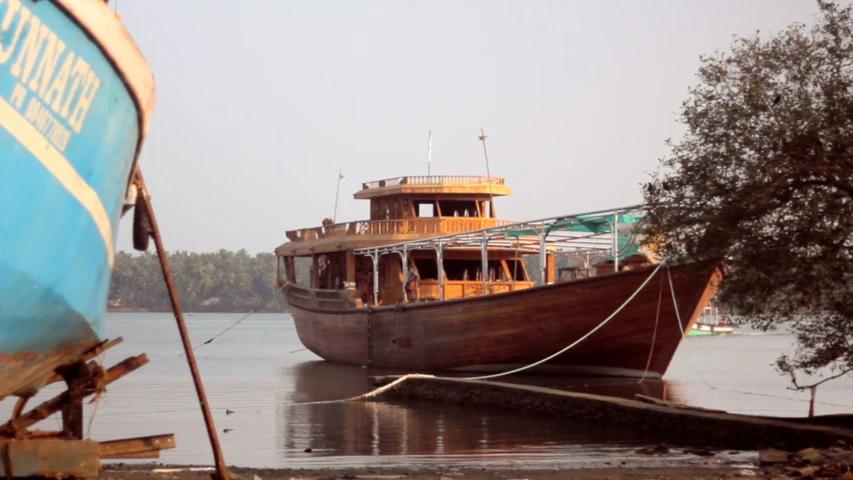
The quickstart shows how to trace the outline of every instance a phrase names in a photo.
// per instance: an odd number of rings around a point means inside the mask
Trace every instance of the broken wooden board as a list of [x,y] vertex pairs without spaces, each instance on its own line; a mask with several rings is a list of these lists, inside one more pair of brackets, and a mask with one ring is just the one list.
[[100,473],[100,466],[99,447],[97,442],[88,440],[34,439],[26,440],[0,440],[0,453],[2,472],[2,476],[7,478],[18,477],[34,477],[57,478],[69,477],[78,478],[91,478],[98,477]]
[[634,394],[634,398],[639,401],[645,403],[666,407],[684,409],[699,411],[721,413],[728,413],[727,411],[718,409],[712,409],[696,406],[687,405],[686,403],[677,403],[654,398],[639,394]]
[[159,458],[159,454],[160,450],[176,448],[174,433],[173,434],[158,435],[132,438],[100,442],[99,447],[99,454],[101,459],[154,458]]

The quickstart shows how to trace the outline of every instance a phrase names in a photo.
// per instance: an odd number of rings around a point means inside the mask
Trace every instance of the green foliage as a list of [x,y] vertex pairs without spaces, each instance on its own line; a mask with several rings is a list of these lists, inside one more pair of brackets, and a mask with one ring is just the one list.
[[[244,249],[237,252],[221,250],[209,253],[191,253],[179,251],[169,254],[169,263],[177,288],[182,307],[188,311],[247,311],[253,309],[278,311],[283,303],[275,282],[277,267],[275,254],[262,252],[251,257]],[[152,253],[132,254],[122,251],[117,253],[109,293],[110,305],[114,307],[137,308],[152,310],[169,310],[171,307],[157,256]]]
[[669,142],[672,153],[661,161],[661,172],[644,188],[648,214],[644,232],[647,243],[669,260],[724,264],[725,277],[721,284],[720,299],[758,328],[766,330],[786,321],[798,339],[795,355],[778,359],[777,368],[793,377],[798,370],[808,374],[826,366],[839,372],[853,368],[853,153],[853,13],[850,5],[842,7],[827,1],[817,1],[820,12],[812,28],[796,23],[771,38],[737,38],[729,51],[701,58],[698,86],[692,87],[680,113],[688,132],[679,143]]

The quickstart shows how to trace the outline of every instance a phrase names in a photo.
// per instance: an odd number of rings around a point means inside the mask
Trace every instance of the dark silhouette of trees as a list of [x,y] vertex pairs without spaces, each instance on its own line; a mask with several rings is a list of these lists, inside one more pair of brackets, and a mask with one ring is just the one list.
[[[181,251],[169,253],[169,261],[182,305],[186,311],[246,311],[256,308],[263,311],[282,311],[285,303],[275,284],[277,267],[275,254],[262,252],[251,257],[245,249],[237,252],[221,250],[209,253],[190,253]],[[171,308],[156,255],[150,253],[132,254],[122,251],[117,253],[109,293],[110,308],[132,308],[154,310],[167,310]]]

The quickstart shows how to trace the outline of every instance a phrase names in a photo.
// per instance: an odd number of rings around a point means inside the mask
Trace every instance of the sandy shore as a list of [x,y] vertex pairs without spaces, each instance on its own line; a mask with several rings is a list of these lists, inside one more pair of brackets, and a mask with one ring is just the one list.
[[[302,469],[272,469],[230,468],[235,480],[256,480],[256,476],[262,480],[287,480],[294,479],[317,480],[388,480],[403,479],[410,480],[522,480],[586,479],[590,480],[619,479],[649,479],[696,480],[765,477],[765,471],[755,468],[731,467],[727,466],[713,467],[678,466],[658,468],[635,468],[625,467],[581,469],[494,469],[471,467],[440,469],[412,469],[401,467],[375,469],[367,468]],[[114,480],[208,480],[214,468],[198,466],[130,465],[111,464],[104,467],[100,478]]]

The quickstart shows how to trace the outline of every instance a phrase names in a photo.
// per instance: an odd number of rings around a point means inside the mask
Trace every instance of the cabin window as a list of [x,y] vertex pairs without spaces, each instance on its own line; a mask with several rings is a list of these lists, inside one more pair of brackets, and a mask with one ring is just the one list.
[[434,259],[425,258],[423,259],[414,259],[414,263],[419,275],[420,279],[425,280],[437,280],[438,276],[437,261]]
[[439,206],[443,216],[447,216],[460,217],[477,216],[477,201],[472,201],[444,200],[439,202]]
[[418,218],[419,217],[435,217],[435,206],[433,201],[417,202],[416,200],[415,205]]
[[[483,277],[481,271],[482,264],[481,260],[446,260],[444,266],[446,275],[448,280],[457,281],[482,281]],[[500,260],[490,260],[488,263],[487,279],[494,278],[503,280],[505,275],[496,273],[503,271]],[[491,271],[497,272],[494,274],[490,274]]]
[[296,285],[307,288],[311,286],[311,275],[312,261],[311,257],[294,257],[294,265],[295,281]]
[[510,259],[506,261],[510,274],[515,276],[515,281],[526,281],[525,275],[525,271],[523,267],[523,260]]

